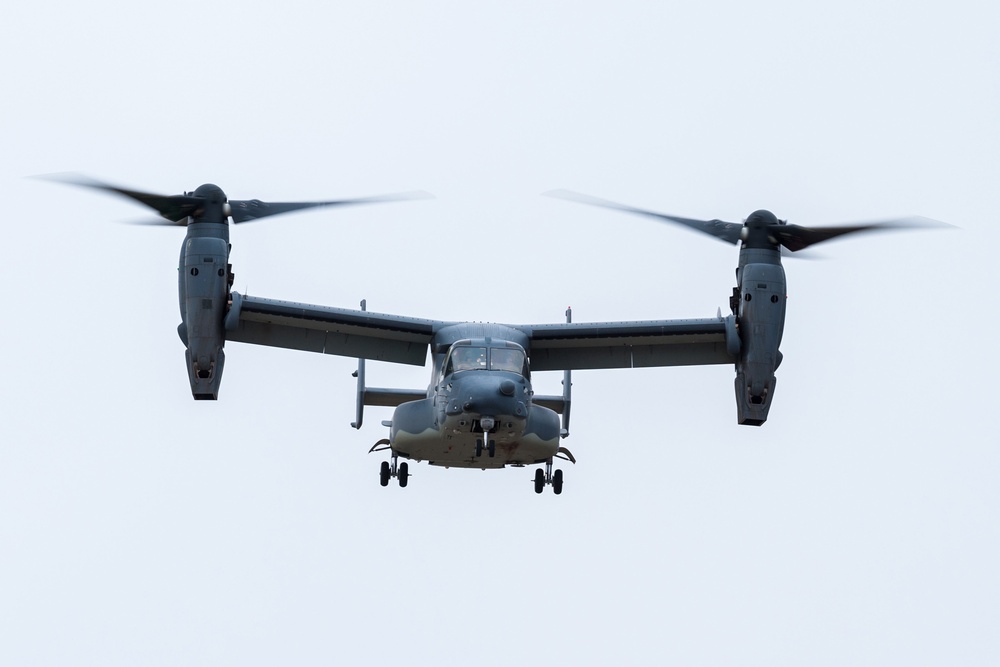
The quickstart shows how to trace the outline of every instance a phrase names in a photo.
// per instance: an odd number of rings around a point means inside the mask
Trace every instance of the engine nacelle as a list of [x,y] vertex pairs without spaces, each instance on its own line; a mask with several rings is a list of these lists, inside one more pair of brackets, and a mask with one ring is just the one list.
[[181,250],[179,284],[179,294],[182,323],[177,330],[186,347],[186,360],[193,397],[197,400],[217,400],[225,358],[223,348],[225,341],[224,320],[227,309],[230,279],[228,259],[230,247],[226,238],[202,235],[207,231],[192,229],[196,225],[189,225],[189,234]]
[[739,423],[746,425],[762,425],[766,420],[776,385],[774,372],[782,360],[779,348],[782,336],[786,303],[786,288],[784,271],[780,263],[748,263],[741,266],[739,273],[739,303],[737,316],[742,344],[741,354],[736,366],[735,388]]

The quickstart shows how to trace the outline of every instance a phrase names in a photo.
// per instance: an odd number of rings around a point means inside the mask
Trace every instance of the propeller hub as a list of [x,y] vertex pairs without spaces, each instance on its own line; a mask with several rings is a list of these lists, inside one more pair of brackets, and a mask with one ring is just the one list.
[[208,204],[220,204],[227,201],[226,195],[219,186],[210,183],[199,186],[193,193],[194,196],[204,198]]
[[780,223],[777,218],[772,212],[766,210],[756,210],[746,218],[743,228],[740,232],[740,238],[745,248],[770,249],[777,249],[778,243],[772,232],[772,227]]
[[750,214],[746,220],[745,226],[754,229],[766,229],[768,226],[778,224],[778,219],[773,213],[767,210],[757,210]]
[[227,224],[230,213],[230,208],[225,194],[219,186],[212,184],[203,184],[194,191],[193,195],[203,201],[202,205],[191,214],[192,222]]

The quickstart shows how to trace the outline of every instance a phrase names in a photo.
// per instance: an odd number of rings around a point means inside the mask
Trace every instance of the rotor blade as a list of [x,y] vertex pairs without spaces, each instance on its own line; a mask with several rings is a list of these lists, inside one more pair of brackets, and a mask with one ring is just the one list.
[[825,260],[829,258],[822,254],[811,251],[805,250],[794,252],[782,246],[778,246],[783,259],[808,260],[808,261],[819,260]]
[[260,200],[230,200],[231,214],[234,223],[246,222],[269,216],[278,215],[313,208],[356,205],[433,198],[429,193],[420,191],[414,192],[392,194],[350,199],[315,202],[264,202]]
[[914,216],[905,218],[873,222],[865,222],[848,225],[810,228],[792,224],[770,226],[769,231],[781,245],[791,251],[798,251],[809,246],[836,238],[848,234],[865,232],[888,231],[920,228],[939,227],[947,227],[946,223],[923,217]]
[[177,224],[183,224],[183,221],[203,204],[202,198],[183,195],[161,195],[128,189],[99,181],[79,174],[66,173],[48,175],[38,177],[48,180],[101,190],[129,198],[153,209],[166,219]]
[[721,221],[716,219],[707,221],[687,218],[654,212],[562,189],[542,193],[546,196],[617,210],[649,217],[682,225],[732,244],[738,243],[743,225]]
[[124,224],[135,226],[143,226],[147,227],[151,226],[174,227],[187,227],[187,218],[184,218],[178,221],[175,221],[162,218],[155,218],[151,217],[137,220],[133,220],[123,221]]

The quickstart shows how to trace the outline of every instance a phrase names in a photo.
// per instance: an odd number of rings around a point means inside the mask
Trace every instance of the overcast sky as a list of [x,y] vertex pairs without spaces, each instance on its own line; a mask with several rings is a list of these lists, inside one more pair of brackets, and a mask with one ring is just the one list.
[[[0,194],[6,207],[0,411],[0,663],[14,665],[386,664],[986,665],[1000,652],[1000,439],[998,433],[996,256],[1000,243],[1000,10],[988,2],[495,2],[176,2],[57,2],[9,5],[0,26]],[[577,321],[708,317],[727,304],[739,252],[727,244],[653,221],[538,196],[562,187],[675,215],[739,221],[759,207],[797,224],[818,225],[917,214],[949,222],[958,229],[864,236],[820,246],[823,261],[787,261],[788,314],[773,409],[762,428],[738,426],[731,366],[577,372],[564,494],[532,493],[532,469],[447,470],[414,464],[409,488],[378,486],[379,454],[368,454],[392,411],[369,407],[364,429],[354,432],[354,360],[231,343],[219,402],[192,401],[177,333],[176,265],[183,230],[122,225],[149,215],[128,201],[24,177],[68,170],[168,195],[216,182],[233,198],[290,201],[427,189],[433,200],[303,213],[237,227],[232,234],[236,288],[255,295],[329,305],[440,319],[532,323],[558,322],[569,304]],[[373,385],[423,388],[430,370],[370,364]],[[536,389],[556,394],[561,374],[539,374]]]

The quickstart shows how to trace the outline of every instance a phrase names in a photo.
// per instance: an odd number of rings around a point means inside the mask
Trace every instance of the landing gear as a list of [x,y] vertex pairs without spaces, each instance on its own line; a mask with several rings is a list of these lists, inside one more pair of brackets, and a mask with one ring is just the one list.
[[[496,441],[491,438],[485,448],[490,458],[494,458],[496,451]],[[484,442],[480,439],[476,439],[475,454],[476,458],[478,458],[482,456],[484,449]]]
[[537,469],[534,478],[534,489],[537,494],[541,494],[545,486],[551,484],[554,494],[558,495],[562,493],[563,487],[563,472],[560,468],[553,472],[553,458],[560,458],[575,464],[576,460],[570,451],[564,447],[559,447],[554,457],[548,459],[545,463],[545,470]]
[[552,471],[553,462],[551,458],[546,461],[544,472],[541,468],[536,469],[534,479],[534,489],[536,494],[541,494],[546,485],[551,485],[555,494],[558,495],[562,493],[563,485],[563,471],[559,469]]
[[[379,480],[380,486],[387,487],[391,478],[398,478],[399,486],[405,488],[408,483],[409,474],[407,462],[398,463],[398,454],[392,450],[391,457],[391,462],[383,461],[380,467]],[[384,439],[376,443],[368,452],[391,450],[391,446],[388,440]]]

